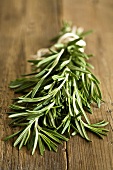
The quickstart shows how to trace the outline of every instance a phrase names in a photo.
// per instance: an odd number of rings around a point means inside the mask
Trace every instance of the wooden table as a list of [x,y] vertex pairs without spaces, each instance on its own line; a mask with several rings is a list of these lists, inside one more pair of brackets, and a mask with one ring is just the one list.
[[86,30],[93,29],[94,33],[86,39],[87,41],[87,53],[93,53],[95,57],[89,61],[95,66],[94,72],[101,81],[101,88],[105,102],[105,103],[101,105],[101,109],[93,108],[94,114],[90,116],[92,123],[104,119],[110,122],[108,126],[109,132],[107,137],[102,140],[91,134],[89,135],[93,142],[89,143],[78,136],[72,138],[66,143],[59,146],[57,153],[46,151],[42,158],[37,151],[32,157],[29,152],[24,148],[20,151],[16,148],[11,147],[13,140],[5,143],[0,139],[0,170],[113,170],[113,98],[113,0],[40,0],[0,0],[0,112],[0,121],[1,139],[6,136],[12,133],[12,129],[8,125],[9,120],[6,113],[8,110],[8,106],[12,101],[10,100],[14,97],[14,93],[8,87],[9,82],[24,73],[29,71],[30,66],[26,61],[30,59],[31,55],[36,53],[39,48],[47,46],[51,38],[57,34],[61,26],[62,20],[72,21],[75,25],[84,27]]

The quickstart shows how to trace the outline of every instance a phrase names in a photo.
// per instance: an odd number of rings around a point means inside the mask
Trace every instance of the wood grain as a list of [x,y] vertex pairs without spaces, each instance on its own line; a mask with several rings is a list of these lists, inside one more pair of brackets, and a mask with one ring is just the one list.
[[[8,118],[6,114],[8,110],[8,105],[12,102],[11,99],[14,95],[12,91],[8,89],[8,85],[11,80],[15,78],[28,71],[29,71],[29,67],[26,63],[27,59],[30,59],[31,55],[35,54],[40,47],[46,47],[48,44],[50,39],[58,33],[60,20],[58,17],[59,9],[59,4],[54,0],[49,0],[33,1],[29,0],[21,1],[23,0],[18,1],[12,0],[8,1],[6,0],[4,1],[0,1],[0,7],[2,7],[0,22],[1,23],[0,28],[0,66],[1,64],[0,71],[0,99],[1,115],[0,120],[1,138],[2,138],[12,133],[12,129],[8,125]],[[61,146],[59,148],[57,153],[47,151],[42,158],[37,151],[34,156],[31,156],[29,152],[24,148],[20,151],[16,148],[12,148],[12,141],[5,143],[0,139],[0,170],[48,170],[52,170],[61,169],[66,170],[66,160],[65,143]]]
[[[84,170],[113,170],[113,63],[113,42],[113,0],[62,0],[43,0],[39,1],[35,0],[21,0],[17,1],[13,0],[0,0],[0,76],[0,127],[1,131],[0,150],[0,170]],[[17,148],[12,147],[13,140],[6,143],[2,141],[4,137],[12,133],[12,129],[8,125],[9,120],[6,113],[8,110],[8,105],[12,102],[11,100],[14,96],[13,92],[8,87],[9,82],[24,73],[30,71],[30,65],[26,62],[31,56],[31,55],[36,53],[39,48],[48,46],[50,39],[57,34],[60,28],[62,20],[72,21],[76,26],[83,26],[86,30],[93,29],[94,33],[86,39],[87,41],[87,52],[96,55],[90,61],[95,67],[94,73],[97,75],[101,82],[101,88],[105,102],[100,109],[93,107],[94,114],[90,116],[91,122],[96,122],[104,119],[109,121],[110,123],[108,127],[110,131],[103,141],[91,134],[89,135],[93,142],[89,143],[78,136],[71,138],[69,142],[59,146],[57,153],[46,151],[42,158],[37,151],[33,157],[24,147],[20,152]]]
[[112,33],[113,27],[113,11],[112,13],[113,5],[113,0],[88,1],[87,0],[85,4],[82,0],[78,1],[70,0],[72,1],[68,1],[63,0],[63,18],[71,21],[79,26],[83,26],[86,30],[93,29],[94,33],[87,38],[87,53],[92,53],[96,56],[91,59],[91,63],[95,66],[94,72],[101,81],[101,88],[103,96],[105,103],[101,107],[101,109],[93,108],[94,114],[90,116],[92,123],[99,121],[103,119],[108,120],[110,123],[108,127],[110,131],[108,134],[108,136],[101,140],[91,134],[88,134],[93,142],[89,143],[83,140],[79,137],[73,138],[67,143],[68,163],[68,170],[74,170],[74,168],[77,170],[113,170],[113,103],[113,80],[112,76],[113,68],[113,55],[112,57],[113,49],[113,31]]

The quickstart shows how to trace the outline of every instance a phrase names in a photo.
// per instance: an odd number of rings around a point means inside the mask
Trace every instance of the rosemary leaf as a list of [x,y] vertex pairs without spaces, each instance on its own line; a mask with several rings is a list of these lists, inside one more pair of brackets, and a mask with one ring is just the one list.
[[15,127],[19,127],[20,130],[9,136],[4,139],[5,141],[14,137],[16,138],[14,143],[14,147],[18,145],[20,150],[25,144],[29,150],[30,149],[33,155],[38,147],[39,148],[40,154],[43,155],[46,147],[50,150],[57,151],[57,145],[62,143],[62,140],[67,141],[72,136],[79,135],[88,141],[91,141],[87,132],[88,131],[92,132],[97,135],[101,138],[107,134],[108,130],[104,128],[108,123],[104,120],[100,122],[94,123],[91,124],[88,115],[92,113],[91,103],[96,103],[98,107],[100,107],[102,99],[101,91],[99,86],[100,82],[94,74],[89,70],[94,68],[88,61],[92,55],[90,54],[86,54],[84,51],[86,44],[84,37],[92,31],[84,32],[78,28],[77,30],[68,23],[64,22],[64,24],[59,33],[54,39],[54,44],[49,48],[39,49],[35,56],[37,60],[28,60],[32,65],[32,69],[31,73],[24,75],[20,78],[15,80],[10,83],[9,87],[19,93],[21,92],[22,96],[21,95],[17,98],[12,100],[15,101],[8,107],[12,110],[8,114],[12,120],[10,124],[12,128]]

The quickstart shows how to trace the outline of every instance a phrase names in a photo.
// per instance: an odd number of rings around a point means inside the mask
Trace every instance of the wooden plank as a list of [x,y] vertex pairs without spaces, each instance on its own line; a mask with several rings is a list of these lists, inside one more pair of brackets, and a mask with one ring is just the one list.
[[[48,45],[49,41],[52,37],[56,35],[60,26],[60,1],[52,0],[43,0],[39,1],[35,0],[31,1],[32,0],[21,0],[17,1],[13,0],[8,0],[0,1],[0,2],[1,11],[0,9],[0,108],[1,112],[0,116],[0,120],[1,138],[3,138],[13,132],[11,128],[9,128],[8,124],[9,120],[6,114],[8,110],[8,105],[12,102],[11,100],[14,96],[13,92],[8,89],[8,85],[11,80],[18,77],[22,74],[29,71],[30,68],[26,62],[26,60],[30,58],[32,54],[35,54],[37,50],[41,47],[45,47]],[[66,164],[66,159],[65,142],[62,146],[60,145],[57,153],[47,151],[42,158],[37,151],[32,157],[29,152],[24,148],[19,152],[17,148],[13,148],[12,145],[13,140],[5,143],[0,139],[0,170],[57,170],[66,170],[67,162]]]
[[83,170],[81,169],[88,170],[113,170],[113,132],[112,134],[113,128],[113,73],[112,75],[113,69],[113,56],[112,58],[113,50],[113,44],[112,46],[113,38],[113,14],[112,10],[113,6],[113,0],[87,1],[82,0],[78,1],[73,0],[67,1],[69,0],[63,0],[63,19],[65,20],[71,21],[78,26],[83,26],[86,30],[91,29],[95,30],[93,34],[87,38],[87,52],[92,53],[96,56],[90,60],[95,67],[94,73],[98,76],[101,82],[101,87],[103,95],[103,98],[106,102],[102,104],[101,109],[93,108],[94,114],[90,116],[91,122],[95,122],[104,119],[110,122],[107,128],[110,130],[107,137],[102,140],[98,139],[95,135],[89,134],[89,135],[93,142],[89,143],[85,141],[78,136],[71,139],[67,144],[68,167],[66,168],[69,170]]

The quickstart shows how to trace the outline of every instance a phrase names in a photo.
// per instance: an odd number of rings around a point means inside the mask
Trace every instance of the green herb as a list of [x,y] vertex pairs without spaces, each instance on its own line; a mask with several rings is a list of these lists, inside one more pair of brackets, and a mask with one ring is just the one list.
[[40,49],[35,56],[37,59],[28,61],[32,64],[32,73],[25,75],[21,78],[11,82],[10,84],[10,88],[15,89],[15,92],[20,92],[24,94],[14,100],[14,104],[10,105],[11,112],[7,114],[9,114],[9,118],[13,118],[10,124],[13,127],[20,127],[19,131],[10,136],[6,137],[5,140],[9,139],[16,136],[17,137],[14,143],[14,146],[19,146],[20,150],[22,146],[26,145],[28,149],[32,149],[32,153],[33,155],[38,145],[41,156],[44,152],[46,146],[50,150],[57,151],[57,144],[62,143],[61,140],[67,141],[69,137],[78,134],[82,137],[88,141],[92,141],[88,138],[87,130],[91,131],[100,137],[107,134],[107,130],[102,127],[107,126],[108,122],[102,121],[98,123],[91,124],[88,116],[88,112],[92,115],[91,103],[96,103],[99,108],[102,100],[101,92],[99,86],[100,82],[89,69],[94,67],[86,61],[93,55],[89,55],[84,52],[84,47],[87,45],[83,39],[87,33],[73,27],[66,23],[65,23],[59,34],[59,35],[53,40],[57,42],[51,47],[47,49]]

